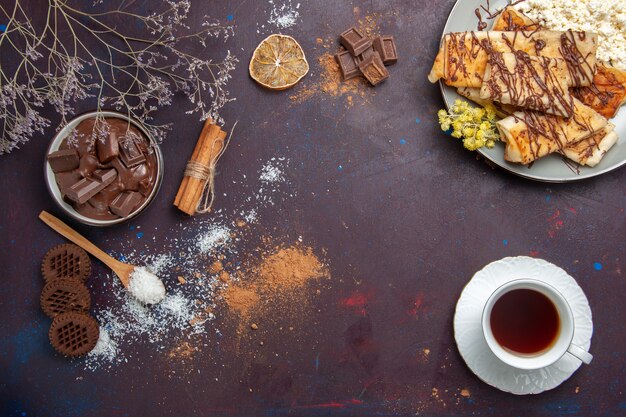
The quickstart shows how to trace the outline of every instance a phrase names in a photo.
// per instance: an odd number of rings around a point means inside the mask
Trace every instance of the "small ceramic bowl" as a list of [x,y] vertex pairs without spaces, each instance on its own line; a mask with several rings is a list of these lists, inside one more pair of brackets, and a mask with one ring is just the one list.
[[[135,217],[145,210],[153,201],[159,190],[162,182],[163,174],[163,157],[160,148],[154,139],[141,123],[121,113],[110,111],[102,111],[100,112],[89,112],[76,117],[69,122],[55,135],[50,144],[46,153],[46,159],[44,162],[44,174],[47,187],[56,204],[70,217],[84,224],[101,227],[109,226],[125,222]],[[77,212],[71,205],[64,201],[62,195],[55,179],[55,175],[47,161],[47,155],[58,150],[63,141],[73,129],[86,119],[94,118],[97,116],[102,116],[106,118],[118,118],[129,122],[136,128],[144,134],[151,144],[155,152],[157,173],[154,186],[150,194],[141,205],[126,217],[107,220],[100,220],[87,217]]]

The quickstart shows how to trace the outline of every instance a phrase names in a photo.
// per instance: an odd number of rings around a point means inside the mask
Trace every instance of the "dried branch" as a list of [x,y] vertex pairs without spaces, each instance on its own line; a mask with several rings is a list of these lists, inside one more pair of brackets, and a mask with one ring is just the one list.
[[143,122],[147,129],[160,141],[164,138],[169,127],[152,123],[152,115],[157,109],[170,105],[175,92],[182,91],[194,106],[187,114],[199,113],[201,121],[209,117],[222,122],[218,112],[231,99],[225,87],[238,60],[228,51],[221,61],[199,57],[185,49],[196,47],[205,56],[208,38],[227,38],[233,34],[233,28],[205,19],[199,30],[193,30],[186,23],[191,5],[190,0],[165,0],[149,3],[158,10],[146,15],[132,9],[134,2],[127,6],[125,0],[120,0],[116,9],[98,0],[91,7],[82,1],[48,0],[47,10],[40,21],[35,22],[22,4],[25,0],[14,0],[12,7],[0,6],[0,23],[8,22],[0,37],[0,155],[10,152],[50,125],[50,120],[40,114],[43,105],[51,105],[60,116],[62,126],[75,114],[77,105],[91,100],[99,111],[110,108],[120,111]]

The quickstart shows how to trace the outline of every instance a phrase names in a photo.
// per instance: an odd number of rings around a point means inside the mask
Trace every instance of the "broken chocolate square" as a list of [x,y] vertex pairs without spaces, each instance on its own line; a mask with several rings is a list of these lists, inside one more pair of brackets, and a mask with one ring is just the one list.
[[92,173],[92,177],[98,181],[107,185],[111,184],[113,181],[117,176],[117,172],[115,169],[111,168],[112,169],[99,169],[95,171]]
[[96,170],[93,174],[93,178],[84,178],[79,181],[67,189],[65,193],[65,196],[76,203],[83,204],[99,192],[111,184],[117,175],[116,169],[110,169],[108,170]]
[[108,208],[115,214],[123,218],[127,217],[136,207],[142,200],[143,198],[141,194],[137,192],[123,192],[118,195],[111,203]]
[[140,181],[138,184],[138,190],[144,197],[148,197],[150,193],[152,190],[152,185],[151,178],[148,176]]
[[373,42],[373,47],[380,56],[382,60],[384,65],[392,65],[396,63],[398,59],[397,54],[395,42],[393,36],[380,36],[375,38]]
[[65,149],[63,150],[58,150],[49,154],[47,158],[49,164],[51,168],[54,173],[69,171],[75,169],[79,167],[80,161],[79,156],[76,149]]
[[339,64],[340,70],[344,80],[348,80],[355,77],[360,75],[360,71],[356,62],[354,58],[350,52],[346,50],[338,53],[334,56],[338,64]]
[[363,74],[368,80],[374,86],[382,82],[388,78],[389,74],[382,61],[378,54],[372,54],[371,56],[362,62],[359,66],[359,68]]
[[372,46],[372,41],[363,35],[359,30],[353,27],[343,32],[340,36],[340,43],[354,56],[358,56],[371,46]]
[[107,163],[119,156],[119,146],[117,138],[117,135],[115,131],[111,131],[108,137],[101,139],[97,139],[97,152],[98,158],[101,163]]
[[56,173],[56,181],[60,191],[63,196],[65,196],[70,187],[75,184],[82,179],[81,175],[75,171],[68,171]]
[[367,59],[372,55],[376,53],[373,47],[371,46],[368,48],[359,55],[353,58],[357,66],[361,63]]
[[119,156],[122,161],[127,168],[130,168],[144,162],[146,159],[141,150],[134,141],[132,137],[126,137],[119,141]]
[[96,180],[87,178],[83,178],[78,182],[70,187],[66,193],[66,197],[75,202],[82,204],[87,201],[96,194],[103,188],[100,182]]

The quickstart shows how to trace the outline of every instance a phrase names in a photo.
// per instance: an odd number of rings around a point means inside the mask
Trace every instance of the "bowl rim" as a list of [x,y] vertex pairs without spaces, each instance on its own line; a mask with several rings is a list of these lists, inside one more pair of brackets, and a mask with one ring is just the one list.
[[[149,206],[155,198],[162,184],[164,164],[163,163],[163,156],[159,144],[143,125],[142,123],[126,114],[111,110],[103,110],[99,111],[91,111],[80,114],[69,121],[54,135],[47,148],[44,159],[44,176],[47,188],[57,206],[62,209],[65,213],[78,222],[92,226],[101,227],[105,227],[120,224],[128,221],[137,216]],[[90,218],[79,213],[69,204],[63,201],[60,190],[56,181],[55,176],[47,160],[48,155],[52,152],[58,150],[60,144],[68,135],[71,129],[78,125],[81,122],[90,118],[94,118],[99,115],[105,117],[122,119],[129,122],[135,127],[141,131],[149,141],[155,151],[157,161],[156,166],[157,172],[154,186],[145,201],[127,217],[107,220],[101,220]]]

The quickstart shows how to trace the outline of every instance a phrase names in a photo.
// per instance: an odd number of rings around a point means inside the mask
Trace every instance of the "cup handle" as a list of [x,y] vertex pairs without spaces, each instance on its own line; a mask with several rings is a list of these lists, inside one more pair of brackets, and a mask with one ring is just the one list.
[[582,348],[574,344],[570,344],[568,351],[569,353],[577,358],[583,362],[583,363],[588,364],[592,361],[593,357],[591,354]]

